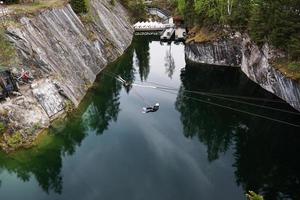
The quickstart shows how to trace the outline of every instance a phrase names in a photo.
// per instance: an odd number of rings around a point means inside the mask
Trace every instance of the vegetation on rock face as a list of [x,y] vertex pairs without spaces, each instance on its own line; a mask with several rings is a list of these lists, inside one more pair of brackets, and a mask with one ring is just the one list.
[[6,129],[6,127],[5,123],[1,122],[0,123],[0,135],[4,133]]
[[120,0],[121,4],[129,10],[129,11],[132,15],[135,20],[140,20],[145,19],[146,9],[146,7],[143,0]]
[[10,66],[14,63],[16,54],[15,49],[7,39],[5,36],[5,32],[3,28],[0,27],[0,62],[0,67],[3,66]]
[[250,192],[247,194],[246,193],[246,197],[250,200],[264,200],[263,196],[259,195],[252,191],[248,191]]
[[87,2],[84,0],[71,0],[70,3],[75,13],[79,14],[83,13],[87,13],[88,11]]
[[15,133],[11,136],[7,138],[7,141],[6,141],[9,146],[13,148],[17,148],[22,144],[23,138],[20,132],[17,132]]

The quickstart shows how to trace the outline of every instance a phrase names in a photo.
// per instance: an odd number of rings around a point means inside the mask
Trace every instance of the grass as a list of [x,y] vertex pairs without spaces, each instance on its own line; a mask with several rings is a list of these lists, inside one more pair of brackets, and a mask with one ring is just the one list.
[[16,53],[15,49],[12,45],[7,39],[5,36],[5,32],[4,28],[0,27],[0,69],[1,67],[1,66],[8,67],[13,66],[16,60]]
[[272,63],[276,69],[277,69],[281,72],[287,77],[297,81],[300,82],[300,61],[291,61],[293,62],[286,60],[288,59],[278,59]]
[[205,28],[195,27],[189,31],[189,36],[187,40],[186,41],[187,43],[191,43],[193,42],[197,43],[212,42],[216,40],[222,36],[222,34],[221,33],[217,33],[213,31],[209,31],[209,30]]
[[36,0],[36,2],[32,3],[21,4],[17,4],[9,5],[8,8],[13,11],[16,15],[20,15],[25,14],[34,15],[40,11],[51,8],[56,8],[61,7],[67,4],[68,2],[68,0]]

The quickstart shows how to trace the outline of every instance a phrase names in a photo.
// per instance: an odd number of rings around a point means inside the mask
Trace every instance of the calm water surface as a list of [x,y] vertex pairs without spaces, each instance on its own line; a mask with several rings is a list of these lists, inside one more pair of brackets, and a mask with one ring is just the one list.
[[[267,199],[300,199],[300,132],[298,128],[216,106],[216,104],[299,124],[300,116],[260,108],[209,95],[191,94],[188,90],[244,96],[249,96],[265,99],[265,101],[238,99],[259,105],[276,106],[290,111],[294,110],[247,79],[238,68],[231,68],[186,64],[184,57],[184,45],[168,45],[143,37],[136,37],[125,55],[105,70],[78,109],[62,122],[58,122],[51,127],[50,134],[43,137],[37,147],[8,156],[0,152],[0,200],[26,199],[31,200],[87,200],[91,199],[154,200],[219,200],[223,199],[238,200],[245,199],[245,191],[252,190],[264,194]],[[142,114],[142,107],[157,102],[162,105],[157,113]],[[119,75],[133,84],[125,88],[112,76]],[[140,84],[160,86],[160,89],[139,86]],[[162,88],[169,87],[175,89],[167,90]]]

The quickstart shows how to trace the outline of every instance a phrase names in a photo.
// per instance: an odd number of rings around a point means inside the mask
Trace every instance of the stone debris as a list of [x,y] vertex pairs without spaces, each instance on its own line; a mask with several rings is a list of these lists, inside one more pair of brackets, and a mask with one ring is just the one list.
[[44,79],[46,80],[41,80],[34,82],[31,86],[33,94],[33,95],[44,109],[49,117],[50,118],[52,118],[57,114],[64,110],[65,104],[65,100],[66,100],[60,93],[58,89],[54,83],[48,79]]

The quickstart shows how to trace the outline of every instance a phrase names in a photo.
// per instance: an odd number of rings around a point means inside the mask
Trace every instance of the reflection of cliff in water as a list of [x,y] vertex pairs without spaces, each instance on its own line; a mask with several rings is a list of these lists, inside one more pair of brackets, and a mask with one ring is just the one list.
[[[300,162],[298,155],[300,144],[300,135],[297,135],[299,129],[293,127],[231,111],[191,99],[189,97],[225,105],[255,113],[262,114],[294,123],[300,122],[300,117],[283,113],[261,109],[250,106],[229,102],[209,96],[198,95],[187,92],[187,90],[199,90],[207,92],[228,94],[273,99],[278,99],[272,95],[265,92],[261,88],[250,81],[236,69],[224,68],[217,68],[204,66],[188,66],[181,72],[182,85],[179,91],[176,102],[176,108],[181,114],[181,119],[183,126],[185,137],[198,137],[201,142],[207,145],[208,159],[212,161],[218,158],[221,153],[225,153],[231,146],[235,152],[236,179],[238,184],[242,185],[245,191],[252,190],[265,194],[266,199],[281,199],[284,197],[289,197],[299,199],[300,191],[300,172],[299,174]],[[280,104],[282,108],[291,110],[290,106],[286,104]],[[255,102],[264,105],[275,106],[268,102]]]
[[[6,170],[10,173],[16,174],[19,179],[25,182],[29,181],[33,177],[36,179],[42,189],[47,193],[51,191],[58,193],[62,193],[63,178],[61,174],[62,164],[62,157],[65,155],[71,155],[75,153],[77,147],[80,146],[83,139],[87,136],[89,132],[94,132],[101,135],[108,127],[111,121],[116,121],[119,111],[119,95],[123,85],[115,79],[112,74],[119,75],[130,82],[134,81],[134,69],[132,64],[133,56],[133,50],[131,47],[126,54],[100,76],[101,84],[97,85],[91,89],[96,91],[90,92],[80,106],[78,110],[73,113],[64,121],[56,123],[49,131],[50,133],[42,140],[40,145],[34,148],[24,151],[17,152],[13,155],[6,155],[0,151],[0,171]],[[128,85],[127,90],[129,91],[132,85]]]

